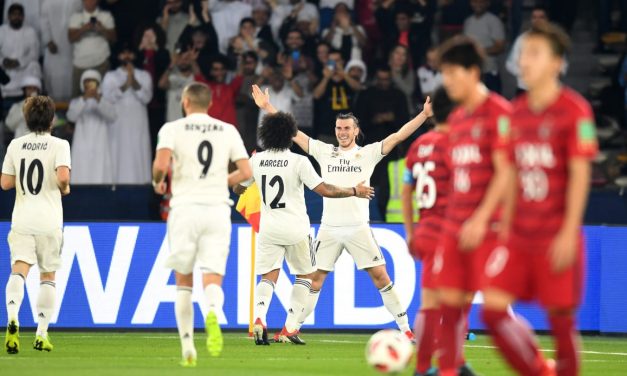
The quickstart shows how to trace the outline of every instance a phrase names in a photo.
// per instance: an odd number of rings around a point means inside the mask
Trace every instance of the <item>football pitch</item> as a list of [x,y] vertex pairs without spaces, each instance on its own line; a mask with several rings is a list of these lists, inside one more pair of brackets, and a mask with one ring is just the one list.
[[[225,333],[225,349],[219,358],[211,358],[206,351],[204,344],[205,335],[199,332],[195,338],[198,354],[198,364],[196,368],[184,369],[179,366],[180,354],[178,338],[176,333],[50,332],[56,349],[49,353],[34,351],[31,345],[33,334],[25,331],[21,335],[21,352],[17,355],[0,354],[0,375],[85,375],[89,376],[106,375],[295,375],[377,375],[365,363],[364,350],[369,334],[314,334],[304,333],[303,338],[309,342],[305,347],[288,344],[273,344],[269,346],[255,346],[245,333]],[[627,338],[584,337],[583,354],[583,375],[627,375]],[[484,375],[513,375],[505,366],[485,336],[478,336],[477,340],[465,342],[467,358],[477,373]],[[549,337],[541,337],[542,348],[546,349],[552,347]],[[413,364],[401,375],[412,375]],[[553,353],[549,351],[545,354],[550,357]]]

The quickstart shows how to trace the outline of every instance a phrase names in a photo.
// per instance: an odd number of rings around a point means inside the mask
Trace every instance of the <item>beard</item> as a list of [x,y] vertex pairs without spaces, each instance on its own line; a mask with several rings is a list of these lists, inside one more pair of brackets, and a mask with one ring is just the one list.
[[10,21],[10,25],[13,29],[17,30],[22,28],[24,21],[22,20],[19,20],[15,21]]

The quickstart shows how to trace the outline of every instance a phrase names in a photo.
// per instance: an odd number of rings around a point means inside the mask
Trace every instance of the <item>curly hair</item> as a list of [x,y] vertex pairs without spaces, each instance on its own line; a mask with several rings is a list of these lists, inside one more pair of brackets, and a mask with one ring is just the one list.
[[258,137],[264,148],[268,150],[279,151],[289,149],[293,143],[292,138],[296,135],[298,131],[294,117],[290,114],[282,112],[276,112],[278,113],[265,115],[257,132]]
[[26,99],[22,109],[29,131],[36,133],[45,133],[50,131],[55,114],[55,104],[51,97],[40,95],[34,97],[30,97]]

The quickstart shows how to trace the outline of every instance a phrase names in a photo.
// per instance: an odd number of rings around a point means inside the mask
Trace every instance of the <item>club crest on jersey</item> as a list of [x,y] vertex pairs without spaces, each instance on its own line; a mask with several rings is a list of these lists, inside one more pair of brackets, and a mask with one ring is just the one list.
[[331,154],[331,158],[337,158],[339,155],[339,148],[337,147],[333,147],[332,153]]

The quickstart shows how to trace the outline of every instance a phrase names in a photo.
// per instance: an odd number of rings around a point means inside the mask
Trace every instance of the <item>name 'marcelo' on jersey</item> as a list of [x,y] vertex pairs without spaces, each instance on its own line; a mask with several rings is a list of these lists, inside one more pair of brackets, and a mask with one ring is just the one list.
[[[371,143],[363,147],[357,146],[350,150],[342,150],[338,147],[310,138],[308,148],[310,155],[314,157],[320,166],[322,178],[327,183],[342,187],[353,187],[362,182],[367,185],[376,165],[384,156],[382,152],[382,142]],[[321,223],[330,226],[347,226],[369,223],[369,201],[355,197],[349,197],[340,199],[328,198],[323,198],[323,211]]]
[[322,178],[317,174],[310,161],[305,157],[286,150],[284,151],[266,151],[254,154],[250,159],[253,173],[253,178],[241,185],[250,186],[254,180],[260,192],[262,202],[259,235],[260,240],[270,244],[285,245],[292,245],[304,240],[310,232],[310,222],[307,214],[304,193],[304,184],[311,190],[323,183]]
[[450,173],[449,159],[447,157],[449,137],[448,133],[432,130],[422,135],[412,143],[406,157],[406,170],[403,182],[414,185],[418,210],[420,214],[419,227],[421,235],[433,238],[439,238],[448,200]]
[[26,235],[43,235],[63,228],[63,213],[60,190],[57,183],[56,169],[63,166],[71,168],[71,156],[69,142],[47,134],[30,133],[22,137],[13,140],[9,146],[2,167],[2,174],[16,176],[16,194],[15,203],[12,215],[12,230]]
[[[449,141],[449,154],[451,169],[451,185],[444,226],[444,231],[449,235],[456,236],[463,222],[470,218],[483,199],[494,173],[492,156],[495,151],[500,150],[506,152],[509,140],[508,136],[505,131],[509,128],[511,112],[511,105],[502,97],[494,93],[490,93],[483,103],[470,114],[464,107],[459,107],[451,113],[447,121],[450,126]],[[492,221],[498,220],[500,213],[500,209],[494,213]]]
[[513,101],[513,111],[511,131],[511,143],[509,157],[516,165],[519,186],[516,207],[516,213],[512,225],[512,236],[528,241],[531,239],[536,242],[547,244],[551,242],[562,225],[566,209],[566,192],[569,176],[569,161],[574,158],[594,159],[598,150],[593,113],[587,101],[571,89],[564,88],[555,102],[541,112],[535,112],[530,109],[526,94]]
[[211,205],[226,203],[231,204],[228,184],[228,163],[249,158],[240,135],[234,126],[201,113],[194,113],[184,118],[164,124],[158,135],[157,149],[172,149],[173,164],[171,182],[172,198],[169,205],[173,208],[180,205],[194,204]]

